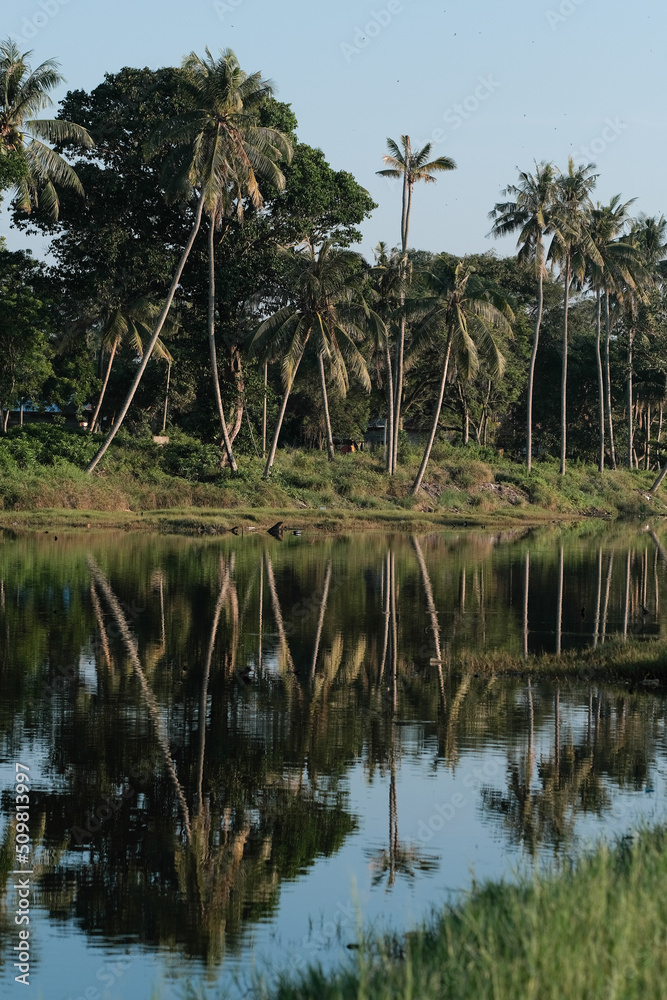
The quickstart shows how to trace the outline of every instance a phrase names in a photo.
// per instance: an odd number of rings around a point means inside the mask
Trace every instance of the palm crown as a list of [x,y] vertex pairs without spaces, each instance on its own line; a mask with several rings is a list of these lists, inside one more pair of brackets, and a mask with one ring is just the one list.
[[54,60],[47,60],[33,71],[28,62],[31,52],[21,53],[13,40],[0,42],[0,154],[12,154],[20,160],[19,176],[14,185],[15,193],[14,204],[20,210],[28,213],[40,203],[56,219],[60,205],[55,185],[63,185],[83,195],[82,186],[74,170],[63,158],[47,144],[72,141],[89,148],[94,144],[86,129],[71,122],[55,119],[48,120],[34,117],[53,103],[48,93],[64,81]]

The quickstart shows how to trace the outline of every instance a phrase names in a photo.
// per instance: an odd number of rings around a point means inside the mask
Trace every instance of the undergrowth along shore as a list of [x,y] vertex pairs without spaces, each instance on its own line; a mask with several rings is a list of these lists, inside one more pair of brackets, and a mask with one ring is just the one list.
[[[450,524],[535,523],[546,520],[588,517],[607,518],[667,515],[667,494],[647,495],[655,473],[624,469],[599,473],[594,466],[571,462],[565,477],[560,477],[557,460],[536,461],[530,474],[523,465],[476,445],[456,447],[442,441],[434,446],[432,461],[418,498],[408,495],[421,458],[421,449],[403,444],[398,472],[394,479],[386,476],[381,450],[340,455],[330,464],[324,452],[285,448],[280,450],[270,479],[263,479],[263,460],[244,456],[237,477],[219,467],[219,449],[173,431],[168,445],[161,446],[146,438],[118,435],[102,465],[92,476],[82,471],[98,446],[96,437],[50,425],[36,425],[13,429],[0,440],[0,511],[72,511],[146,515],[160,510],[224,515],[228,512],[289,512],[301,522],[309,520],[335,530],[356,521],[363,528],[385,518],[410,531],[419,523]],[[239,522],[229,517],[222,528]]]
[[560,872],[519,881],[515,886],[501,881],[475,887],[465,900],[404,937],[363,940],[350,963],[333,975],[313,967],[297,979],[285,980],[269,992],[257,991],[257,997],[285,1000],[437,1000],[448,997],[465,1000],[571,1000],[610,998],[621,1000],[664,1000],[667,969],[667,829],[656,828],[622,838],[613,848],[603,844],[574,863],[565,862]]

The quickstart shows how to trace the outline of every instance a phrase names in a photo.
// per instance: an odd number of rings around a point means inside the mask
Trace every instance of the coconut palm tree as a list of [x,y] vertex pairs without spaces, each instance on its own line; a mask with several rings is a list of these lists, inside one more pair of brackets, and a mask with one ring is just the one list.
[[33,70],[28,62],[31,52],[21,53],[13,40],[0,42],[0,154],[14,159],[14,205],[18,210],[28,213],[39,204],[55,219],[60,211],[56,185],[72,189],[82,195],[83,189],[76,173],[63,158],[46,143],[74,142],[88,148],[95,145],[86,129],[71,122],[56,119],[48,120],[34,117],[53,103],[48,93],[65,81],[58,71],[58,63],[51,59],[44,62]]
[[386,243],[380,241],[374,250],[375,263],[370,276],[374,310],[384,323],[375,327],[377,337],[371,341],[370,348],[371,358],[375,358],[379,381],[384,367],[387,400],[386,435],[386,457],[387,463],[393,454],[394,426],[394,393],[389,332],[389,327],[392,320],[401,309],[401,300],[405,309],[405,296],[408,277],[403,266],[403,256],[396,250],[388,252]]
[[[456,169],[456,162],[446,155],[429,161],[433,144],[429,143],[420,150],[413,152],[409,135],[401,135],[400,146],[391,138],[387,138],[388,153],[382,158],[387,167],[377,173],[382,176],[402,180],[401,248],[406,271],[412,196],[415,182],[435,183],[434,173]],[[398,432],[400,427],[401,404],[403,385],[403,366],[406,324],[405,315],[401,315],[395,357],[393,405],[394,425],[392,436],[392,449],[387,466],[388,472],[392,475],[396,472]]]
[[217,356],[214,333],[215,305],[214,265],[215,231],[232,210],[243,219],[245,197],[258,210],[263,203],[259,184],[266,179],[279,189],[284,186],[284,178],[277,164],[281,157],[291,155],[290,143],[280,131],[256,125],[257,111],[272,93],[271,85],[257,73],[249,76],[241,70],[235,55],[230,49],[224,50],[216,60],[207,48],[203,61],[193,53],[184,60],[185,81],[189,90],[191,110],[166,121],[155,130],[147,146],[149,157],[167,146],[173,149],[166,168],[169,176],[166,188],[167,198],[187,200],[196,195],[197,205],[190,235],[142,362],[121,412],[107,438],[86,471],[92,471],[120,428],[167,315],[184,267],[199,229],[204,210],[209,218],[209,275],[208,332],[214,391],[224,445],[232,470],[237,471],[222,405],[217,369]]
[[511,323],[515,317],[504,297],[480,278],[464,259],[453,266],[444,256],[436,259],[430,279],[431,289],[437,297],[435,304],[422,321],[420,335],[445,337],[439,390],[431,429],[420,467],[411,490],[411,495],[416,495],[423,479],[437,431],[449,369],[451,355],[454,350],[458,371],[464,377],[473,378],[479,368],[480,354],[484,356],[493,376],[501,376],[504,370],[505,360],[497,341],[497,333],[512,336]]
[[363,259],[356,252],[332,248],[326,240],[317,252],[310,244],[292,252],[292,268],[284,292],[289,303],[262,322],[251,340],[251,349],[265,353],[281,353],[284,390],[275,430],[263,477],[268,478],[274,460],[287,403],[299,365],[309,343],[316,349],[326,428],[329,459],[334,457],[332,430],[329,415],[325,360],[340,391],[345,393],[348,385],[348,366],[352,369],[366,389],[370,390],[370,381],[365,361],[356,345],[364,336],[362,324],[383,322],[367,305],[361,295]]
[[552,215],[553,238],[549,250],[549,257],[560,265],[564,286],[561,391],[561,442],[560,473],[564,476],[566,459],[567,414],[566,396],[567,386],[568,335],[569,302],[573,281],[582,283],[588,262],[600,264],[601,258],[590,233],[589,223],[592,206],[590,196],[598,176],[592,173],[595,164],[575,167],[574,160],[570,156],[567,173],[559,175],[556,186],[556,200]]
[[[102,406],[116,353],[124,342],[128,342],[138,356],[142,358],[144,351],[144,342],[150,339],[155,320],[160,311],[160,307],[144,298],[139,298],[125,308],[119,306],[108,311],[103,324],[100,337],[102,352],[108,352],[109,358],[102,387],[96,408],[89,424],[88,432],[92,434]],[[174,358],[159,337],[155,344],[154,351],[157,356],[171,364]]]
[[544,162],[535,165],[535,173],[520,172],[518,185],[509,185],[501,194],[510,200],[497,203],[488,216],[495,221],[490,234],[497,238],[519,231],[517,242],[519,262],[529,264],[533,267],[537,281],[537,304],[527,390],[527,418],[526,461],[528,472],[532,464],[532,411],[534,375],[543,310],[543,281],[546,274],[546,254],[545,239],[550,233],[551,216],[555,200],[557,171],[553,164]]
[[633,352],[635,336],[641,321],[639,313],[640,307],[648,303],[648,289],[652,283],[662,283],[667,273],[667,220],[664,216],[656,217],[641,216],[634,224],[629,235],[629,240],[640,256],[640,265],[641,275],[632,285],[628,286],[625,298],[627,334],[627,379],[626,383],[628,431],[628,465],[631,469],[635,464],[634,452],[633,399]]
[[[604,471],[605,453],[605,413],[606,409],[611,466],[615,469],[615,457],[612,419],[609,353],[610,337],[610,319],[609,300],[612,293],[621,299],[624,288],[634,287],[635,279],[640,262],[637,252],[624,237],[630,225],[628,210],[634,199],[622,204],[619,195],[615,195],[607,206],[598,205],[591,212],[590,228],[591,236],[599,255],[599,261],[589,261],[587,280],[596,295],[596,361],[597,365],[600,424],[600,438],[599,471]],[[605,363],[603,367],[601,352],[601,326],[603,297],[605,317]]]

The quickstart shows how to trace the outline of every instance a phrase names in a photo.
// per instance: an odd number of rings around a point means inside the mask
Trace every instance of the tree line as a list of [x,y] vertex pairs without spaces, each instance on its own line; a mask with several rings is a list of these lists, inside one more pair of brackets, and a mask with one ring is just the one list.
[[291,106],[277,101],[262,73],[246,74],[231,50],[187,56],[181,67],[156,70],[124,68],[91,91],[69,91],[55,119],[40,117],[61,77],[53,59],[32,70],[29,54],[7,41],[0,48],[0,191],[12,190],[13,221],[19,228],[49,236],[50,262],[42,265],[24,252],[0,251],[0,401],[6,433],[11,408],[21,404],[89,407],[89,432],[108,430],[88,468],[92,472],[125,421],[134,430],[174,427],[219,444],[221,464],[237,473],[237,456],[261,450],[269,477],[280,440],[324,447],[333,461],[336,438],[361,438],[371,415],[385,421],[387,474],[395,475],[407,426],[421,433],[424,450],[412,492],[420,490],[438,433],[506,449],[531,466],[534,456],[558,455],[562,474],[570,457],[614,468],[622,453],[629,467],[659,466],[665,392],[664,287],[667,223],[663,216],[632,218],[630,201],[594,202],[595,165],[537,163],[506,188],[490,213],[490,236],[517,235],[517,255],[500,259],[492,252],[460,258],[411,249],[409,239],[414,189],[457,167],[450,157],[431,158],[431,143],[414,149],[408,134],[389,141],[380,174],[402,180],[400,246],[379,243],[371,262],[351,248],[360,238],[359,226],[377,205],[349,172],[332,170],[321,151],[299,141]]

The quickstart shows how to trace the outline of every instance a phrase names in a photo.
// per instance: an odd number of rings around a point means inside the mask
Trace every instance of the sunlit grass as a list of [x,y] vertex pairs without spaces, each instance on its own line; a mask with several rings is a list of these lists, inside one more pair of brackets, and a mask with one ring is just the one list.
[[341,455],[329,463],[325,452],[280,448],[270,479],[263,479],[264,462],[256,456],[240,456],[238,476],[220,467],[219,449],[175,431],[169,444],[161,448],[150,439],[119,435],[104,461],[91,477],[82,471],[99,443],[87,435],[44,424],[13,431],[0,441],[0,509],[7,511],[55,510],[151,513],[158,510],[211,509],[223,512],[250,509],[339,512],[370,527],[375,514],[403,510],[409,527],[419,524],[421,515],[434,514],[434,523],[488,524],[583,517],[635,517],[667,513],[662,496],[647,498],[653,473],[621,469],[600,475],[594,467],[571,462],[566,476],[561,478],[556,461],[535,462],[532,472],[487,448],[437,443],[419,495],[412,498],[410,491],[421,456],[420,449],[403,443],[398,471],[393,479],[385,474],[382,450]]
[[616,997],[620,1000],[663,1000],[667,967],[667,831],[658,829],[623,839],[612,848],[604,846],[548,876],[522,881],[517,884],[491,883],[476,887],[465,901],[434,918],[432,922],[402,937],[380,940],[363,945],[348,965],[333,975],[312,968],[299,979],[282,981],[276,989],[256,995],[277,1000],[442,1000],[578,1000]]

